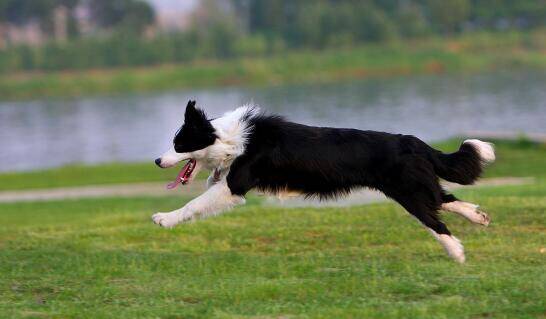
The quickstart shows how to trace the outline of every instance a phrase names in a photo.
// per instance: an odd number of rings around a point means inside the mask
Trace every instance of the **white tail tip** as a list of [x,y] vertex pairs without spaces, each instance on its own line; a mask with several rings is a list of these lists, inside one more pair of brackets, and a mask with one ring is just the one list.
[[486,142],[476,139],[468,139],[463,142],[463,144],[471,144],[475,148],[483,162],[488,163],[494,162],[496,157],[495,154],[494,147],[492,143]]

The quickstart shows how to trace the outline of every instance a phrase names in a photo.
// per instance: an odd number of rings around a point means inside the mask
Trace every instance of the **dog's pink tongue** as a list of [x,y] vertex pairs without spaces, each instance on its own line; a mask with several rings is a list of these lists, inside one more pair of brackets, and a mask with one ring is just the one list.
[[195,166],[195,161],[193,160],[189,160],[184,166],[179,173],[174,181],[167,184],[167,188],[169,189],[173,189],[179,185],[180,183],[185,184],[188,180]]

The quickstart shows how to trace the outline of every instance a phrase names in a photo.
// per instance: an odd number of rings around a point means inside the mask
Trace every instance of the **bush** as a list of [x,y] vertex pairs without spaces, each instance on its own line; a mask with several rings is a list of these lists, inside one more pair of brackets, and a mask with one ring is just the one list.
[[261,56],[267,53],[267,42],[264,36],[260,35],[251,35],[253,36],[242,37],[238,39],[234,45],[235,47],[235,54],[241,56]]

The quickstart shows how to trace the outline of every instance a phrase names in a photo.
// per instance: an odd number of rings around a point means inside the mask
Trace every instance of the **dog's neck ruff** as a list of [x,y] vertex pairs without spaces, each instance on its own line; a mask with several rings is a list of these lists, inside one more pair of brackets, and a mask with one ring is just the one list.
[[251,119],[259,114],[259,108],[253,105],[246,105],[238,108],[233,111],[225,113],[223,116],[211,121],[212,126],[214,127],[217,138],[216,142],[208,148],[207,156],[210,160],[213,167],[222,170],[228,168],[235,159],[244,153],[248,138],[252,128]]

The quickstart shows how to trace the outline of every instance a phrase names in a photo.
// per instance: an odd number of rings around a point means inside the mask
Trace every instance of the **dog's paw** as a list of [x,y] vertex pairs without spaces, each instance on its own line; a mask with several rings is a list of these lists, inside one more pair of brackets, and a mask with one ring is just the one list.
[[177,213],[157,213],[152,216],[152,218],[153,222],[158,225],[167,228],[171,228],[177,225],[180,221],[179,217]]
[[488,226],[491,220],[489,216],[484,212],[480,210],[476,210],[477,215],[476,222],[476,223],[480,224],[484,226]]

